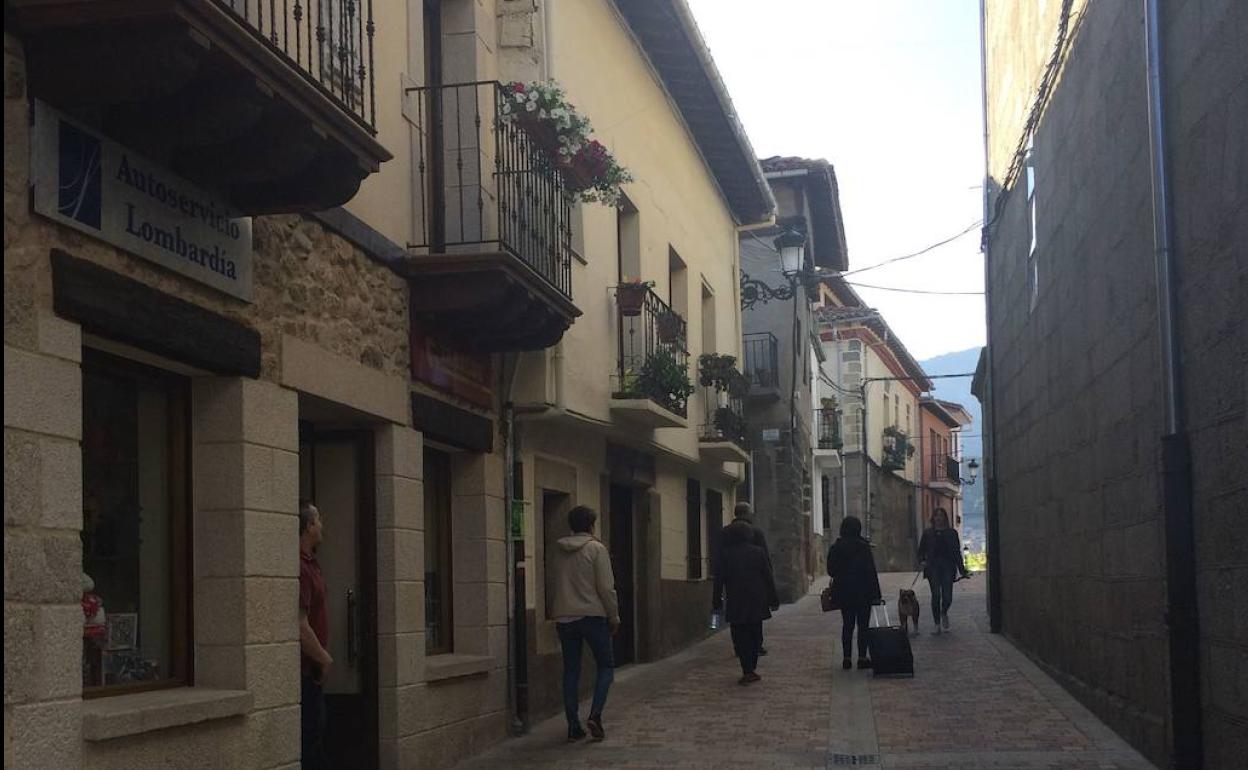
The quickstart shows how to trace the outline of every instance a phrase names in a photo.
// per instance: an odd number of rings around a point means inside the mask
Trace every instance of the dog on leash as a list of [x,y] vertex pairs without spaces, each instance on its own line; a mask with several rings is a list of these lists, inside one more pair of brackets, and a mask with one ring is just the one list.
[[898,603],[898,609],[901,627],[905,632],[909,634],[909,621],[913,618],[914,628],[914,635],[919,635],[920,606],[914,590],[906,589],[900,589]]

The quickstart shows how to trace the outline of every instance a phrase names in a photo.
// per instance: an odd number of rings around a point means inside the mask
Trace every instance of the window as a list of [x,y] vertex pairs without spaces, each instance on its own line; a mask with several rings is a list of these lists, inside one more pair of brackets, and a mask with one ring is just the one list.
[[426,653],[432,655],[452,652],[453,647],[453,624],[451,498],[451,470],[450,455],[426,445],[424,449],[424,505],[425,611]]
[[702,353],[717,353],[716,312],[713,294],[708,286],[704,283],[701,288],[701,314],[702,336]]
[[691,580],[700,580],[702,576],[702,537],[701,524],[702,520],[701,487],[699,480],[689,478],[687,482],[687,524],[686,528],[687,550],[687,577]]
[[669,287],[668,304],[673,310],[684,318],[688,318],[688,273],[686,264],[676,251],[669,246]]
[[617,212],[617,275],[619,283],[629,279],[636,280],[641,278],[640,251],[640,227],[638,210],[626,197],[622,197]]
[[189,428],[188,384],[184,378],[87,349],[83,362],[83,429],[82,452],[83,493],[82,570],[84,613],[89,607],[92,615],[83,622],[82,683],[85,697],[191,683],[191,618],[188,456]]
[[1034,159],[1033,136],[1029,134],[1027,140],[1024,161],[1029,240],[1027,263],[1027,273],[1029,285],[1029,309],[1034,310],[1038,299],[1038,286],[1039,274],[1037,252],[1037,230],[1036,175]]

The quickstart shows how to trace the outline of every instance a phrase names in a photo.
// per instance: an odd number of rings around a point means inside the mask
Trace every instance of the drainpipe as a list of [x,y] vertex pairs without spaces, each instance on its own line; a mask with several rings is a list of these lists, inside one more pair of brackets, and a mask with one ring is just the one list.
[[1198,770],[1203,767],[1203,745],[1201,711],[1199,610],[1197,600],[1190,441],[1184,426],[1180,363],[1178,352],[1178,298],[1174,282],[1175,272],[1172,198],[1169,184],[1159,0],[1144,0],[1146,21],[1146,57],[1155,262],[1164,411],[1164,433],[1161,439],[1163,474],[1163,502],[1166,544],[1167,616],[1169,659],[1171,766],[1177,770]]
[[987,82],[985,0],[980,0],[981,103],[982,107],[984,160],[983,215],[984,228],[981,240],[981,250],[984,256],[986,332],[986,380],[987,402],[985,407],[987,435],[984,444],[987,450],[984,465],[985,543],[988,571],[987,596],[990,633],[1001,633],[1003,628],[1002,595],[1002,566],[1000,562],[999,531],[999,514],[996,475],[996,422],[993,331],[992,314],[992,260],[989,237],[992,200],[990,165]]
[[504,458],[504,522],[506,557],[512,573],[507,589],[510,610],[508,628],[508,704],[511,717],[511,728],[514,734],[522,734],[528,731],[527,608],[524,562],[525,554],[523,538],[515,539],[512,526],[512,509],[516,500],[515,491],[516,426],[513,393],[520,362],[520,353],[503,354],[501,378],[503,400],[501,418]]

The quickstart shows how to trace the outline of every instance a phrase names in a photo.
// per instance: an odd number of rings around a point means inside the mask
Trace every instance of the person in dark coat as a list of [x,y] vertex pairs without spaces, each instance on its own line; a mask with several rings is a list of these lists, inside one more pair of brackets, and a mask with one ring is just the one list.
[[842,633],[843,669],[851,669],[852,647],[855,627],[858,632],[858,669],[870,668],[867,640],[871,607],[879,602],[882,596],[877,572],[870,543],[861,537],[862,523],[857,517],[847,516],[842,522],[838,538],[829,549],[827,556],[827,572],[831,579],[832,598],[841,609],[843,624]]
[[948,611],[952,601],[952,587],[956,574],[967,577],[959,535],[950,525],[947,512],[942,508],[936,508],[932,516],[932,527],[924,531],[919,543],[918,556],[921,568],[930,588],[935,635],[950,629]]
[[762,622],[771,617],[771,611],[778,609],[779,603],[770,563],[764,550],[753,543],[752,525],[739,521],[735,521],[724,529],[724,544],[721,554],[720,568],[714,582],[713,609],[719,612],[724,606],[726,592],[727,607],[725,620],[730,624],[734,649],[742,669],[741,685],[749,684],[760,680],[756,670]]
[[[739,522],[743,522],[750,527],[751,531],[750,543],[764,549],[769,567],[772,565],[770,553],[765,534],[761,528],[755,525],[752,520],[753,512],[751,504],[747,502],[738,502],[734,508],[734,519],[728,526]],[[768,652],[763,642],[761,623],[759,627],[758,652],[759,656],[766,656]]]

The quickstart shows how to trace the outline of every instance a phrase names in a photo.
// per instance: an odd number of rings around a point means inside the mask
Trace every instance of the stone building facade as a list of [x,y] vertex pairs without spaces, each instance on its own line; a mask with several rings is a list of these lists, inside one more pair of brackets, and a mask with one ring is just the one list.
[[[989,343],[981,385],[992,435],[988,482],[990,557],[993,561],[995,622],[1090,708],[1161,767],[1239,767],[1248,748],[1248,702],[1244,698],[1248,635],[1229,618],[1242,616],[1245,561],[1240,515],[1248,506],[1244,433],[1248,424],[1245,305],[1248,300],[1248,120],[1248,7],[1241,3],[1165,2],[1158,4],[1162,146],[1168,155],[1179,394],[1177,433],[1167,427],[1158,276],[1150,122],[1147,29],[1149,3],[1077,2],[1039,4],[988,2],[983,15],[988,178],[986,247]],[[1164,449],[1190,445],[1190,463]],[[1162,460],[1180,458],[1168,474]]]
[[[805,596],[812,577],[823,574],[823,522],[814,516],[814,498],[822,471],[839,465],[839,449],[830,444],[817,453],[819,434],[814,420],[816,379],[822,351],[816,341],[817,327],[814,311],[824,294],[817,274],[847,269],[847,250],[835,171],[828,161],[776,156],[761,162],[778,204],[776,227],[745,232],[740,239],[745,286],[759,280],[766,287],[755,301],[747,300],[742,322],[745,335],[745,372],[752,382],[746,418],[751,434],[750,501],[755,508],[754,522],[766,532],[781,601],[790,602]],[[776,240],[782,233],[798,233],[804,238],[803,275],[785,276]],[[767,290],[793,290],[792,298],[767,298]]]

